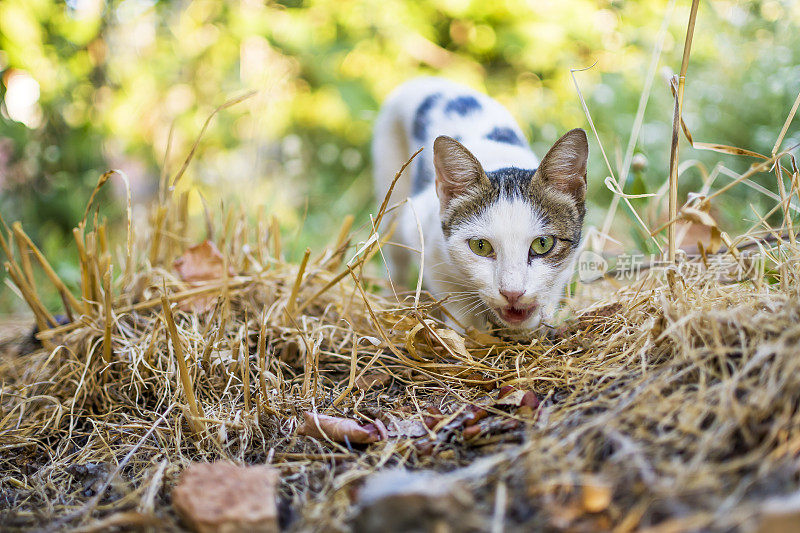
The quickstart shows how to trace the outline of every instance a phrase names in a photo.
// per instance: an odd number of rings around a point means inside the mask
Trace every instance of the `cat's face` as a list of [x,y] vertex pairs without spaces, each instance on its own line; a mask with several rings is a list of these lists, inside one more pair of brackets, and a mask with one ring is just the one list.
[[555,309],[571,273],[580,237],[585,208],[586,167],[588,147],[584,130],[572,130],[555,143],[536,171],[511,168],[485,173],[477,160],[463,145],[448,137],[439,137],[434,144],[434,159],[437,172],[437,193],[440,199],[442,226],[452,273],[450,283],[458,291],[452,307],[462,311],[459,315],[478,315],[496,326],[518,329],[534,328]]

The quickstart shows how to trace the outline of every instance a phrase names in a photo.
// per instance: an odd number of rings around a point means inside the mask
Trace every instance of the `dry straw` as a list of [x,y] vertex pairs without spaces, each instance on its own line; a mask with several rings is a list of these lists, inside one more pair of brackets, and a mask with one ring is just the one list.
[[[770,156],[719,145],[694,143],[695,147],[759,157],[762,162],[721,189],[670,213],[669,224],[700,216],[712,199],[762,171],[773,171],[781,186],[774,211],[785,213],[779,228],[762,221],[747,234],[724,238],[725,246],[716,256],[702,247],[692,260],[680,255],[666,271],[649,267],[634,281],[606,280],[584,287],[567,301],[564,325],[521,340],[472,332],[462,336],[443,324],[441,304],[415,291],[393,295],[385,282],[370,276],[369,260],[391,243],[380,222],[394,209],[387,197],[370,225],[354,230],[349,216],[326,250],[307,250],[299,264],[284,261],[277,218],[250,220],[244,212],[227,209],[222,227],[209,226],[233,275],[192,285],[175,274],[171,263],[197,240],[187,221],[185,196],[171,193],[164,177],[158,203],[150,209],[150,224],[134,239],[128,229],[126,264],[115,269],[104,226],[87,216],[74,231],[80,257],[80,298],[73,296],[18,223],[0,232],[9,277],[34,314],[43,347],[22,349],[0,361],[0,470],[3,482],[0,522],[11,528],[47,526],[95,531],[109,527],[177,523],[166,499],[182,465],[195,460],[273,463],[282,471],[281,498],[297,510],[296,529],[343,529],[352,517],[352,490],[372,471],[390,466],[446,470],[490,458],[463,476],[475,498],[476,528],[500,530],[507,526],[630,530],[652,526],[667,531],[734,528],[754,519],[764,498],[797,490],[800,483],[800,257],[794,229],[800,180],[793,158],[780,144],[798,106],[794,107]],[[362,448],[295,435],[305,410],[364,421],[422,420],[431,406],[445,414],[423,437],[395,437]],[[491,406],[498,386],[533,389],[543,401],[535,417],[523,418]],[[451,425],[473,402],[483,404],[491,416],[515,422],[467,439]],[[60,326],[42,301],[34,270],[39,267],[59,294],[70,323]],[[378,387],[360,385],[366,376],[381,376]],[[182,178],[191,155],[171,183]]]

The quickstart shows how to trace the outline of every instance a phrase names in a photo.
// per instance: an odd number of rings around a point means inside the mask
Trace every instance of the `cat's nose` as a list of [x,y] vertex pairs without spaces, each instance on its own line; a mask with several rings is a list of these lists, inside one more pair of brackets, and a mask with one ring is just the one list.
[[513,306],[525,292],[524,290],[520,291],[503,290],[499,290],[500,294],[504,296],[508,303]]

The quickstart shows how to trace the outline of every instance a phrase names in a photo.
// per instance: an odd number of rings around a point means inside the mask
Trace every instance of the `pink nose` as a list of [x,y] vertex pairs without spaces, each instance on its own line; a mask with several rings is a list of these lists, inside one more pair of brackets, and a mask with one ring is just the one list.
[[499,292],[505,297],[509,304],[513,306],[519,299],[523,295],[525,291],[520,291],[500,290]]

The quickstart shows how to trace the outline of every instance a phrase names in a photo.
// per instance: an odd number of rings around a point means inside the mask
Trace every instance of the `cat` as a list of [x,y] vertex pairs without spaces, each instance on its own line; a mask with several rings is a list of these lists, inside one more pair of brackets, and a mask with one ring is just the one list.
[[395,186],[393,199],[409,201],[398,209],[395,245],[386,247],[387,268],[394,279],[404,281],[412,261],[422,262],[423,286],[436,298],[443,299],[445,308],[460,325],[485,331],[493,329],[530,330],[551,319],[571,276],[580,240],[585,210],[587,160],[589,151],[586,132],[576,128],[563,135],[539,162],[514,119],[503,106],[483,93],[441,78],[424,77],[401,84],[385,101],[375,122],[372,147],[375,188],[379,202],[383,200],[397,171],[419,147],[424,147]]

